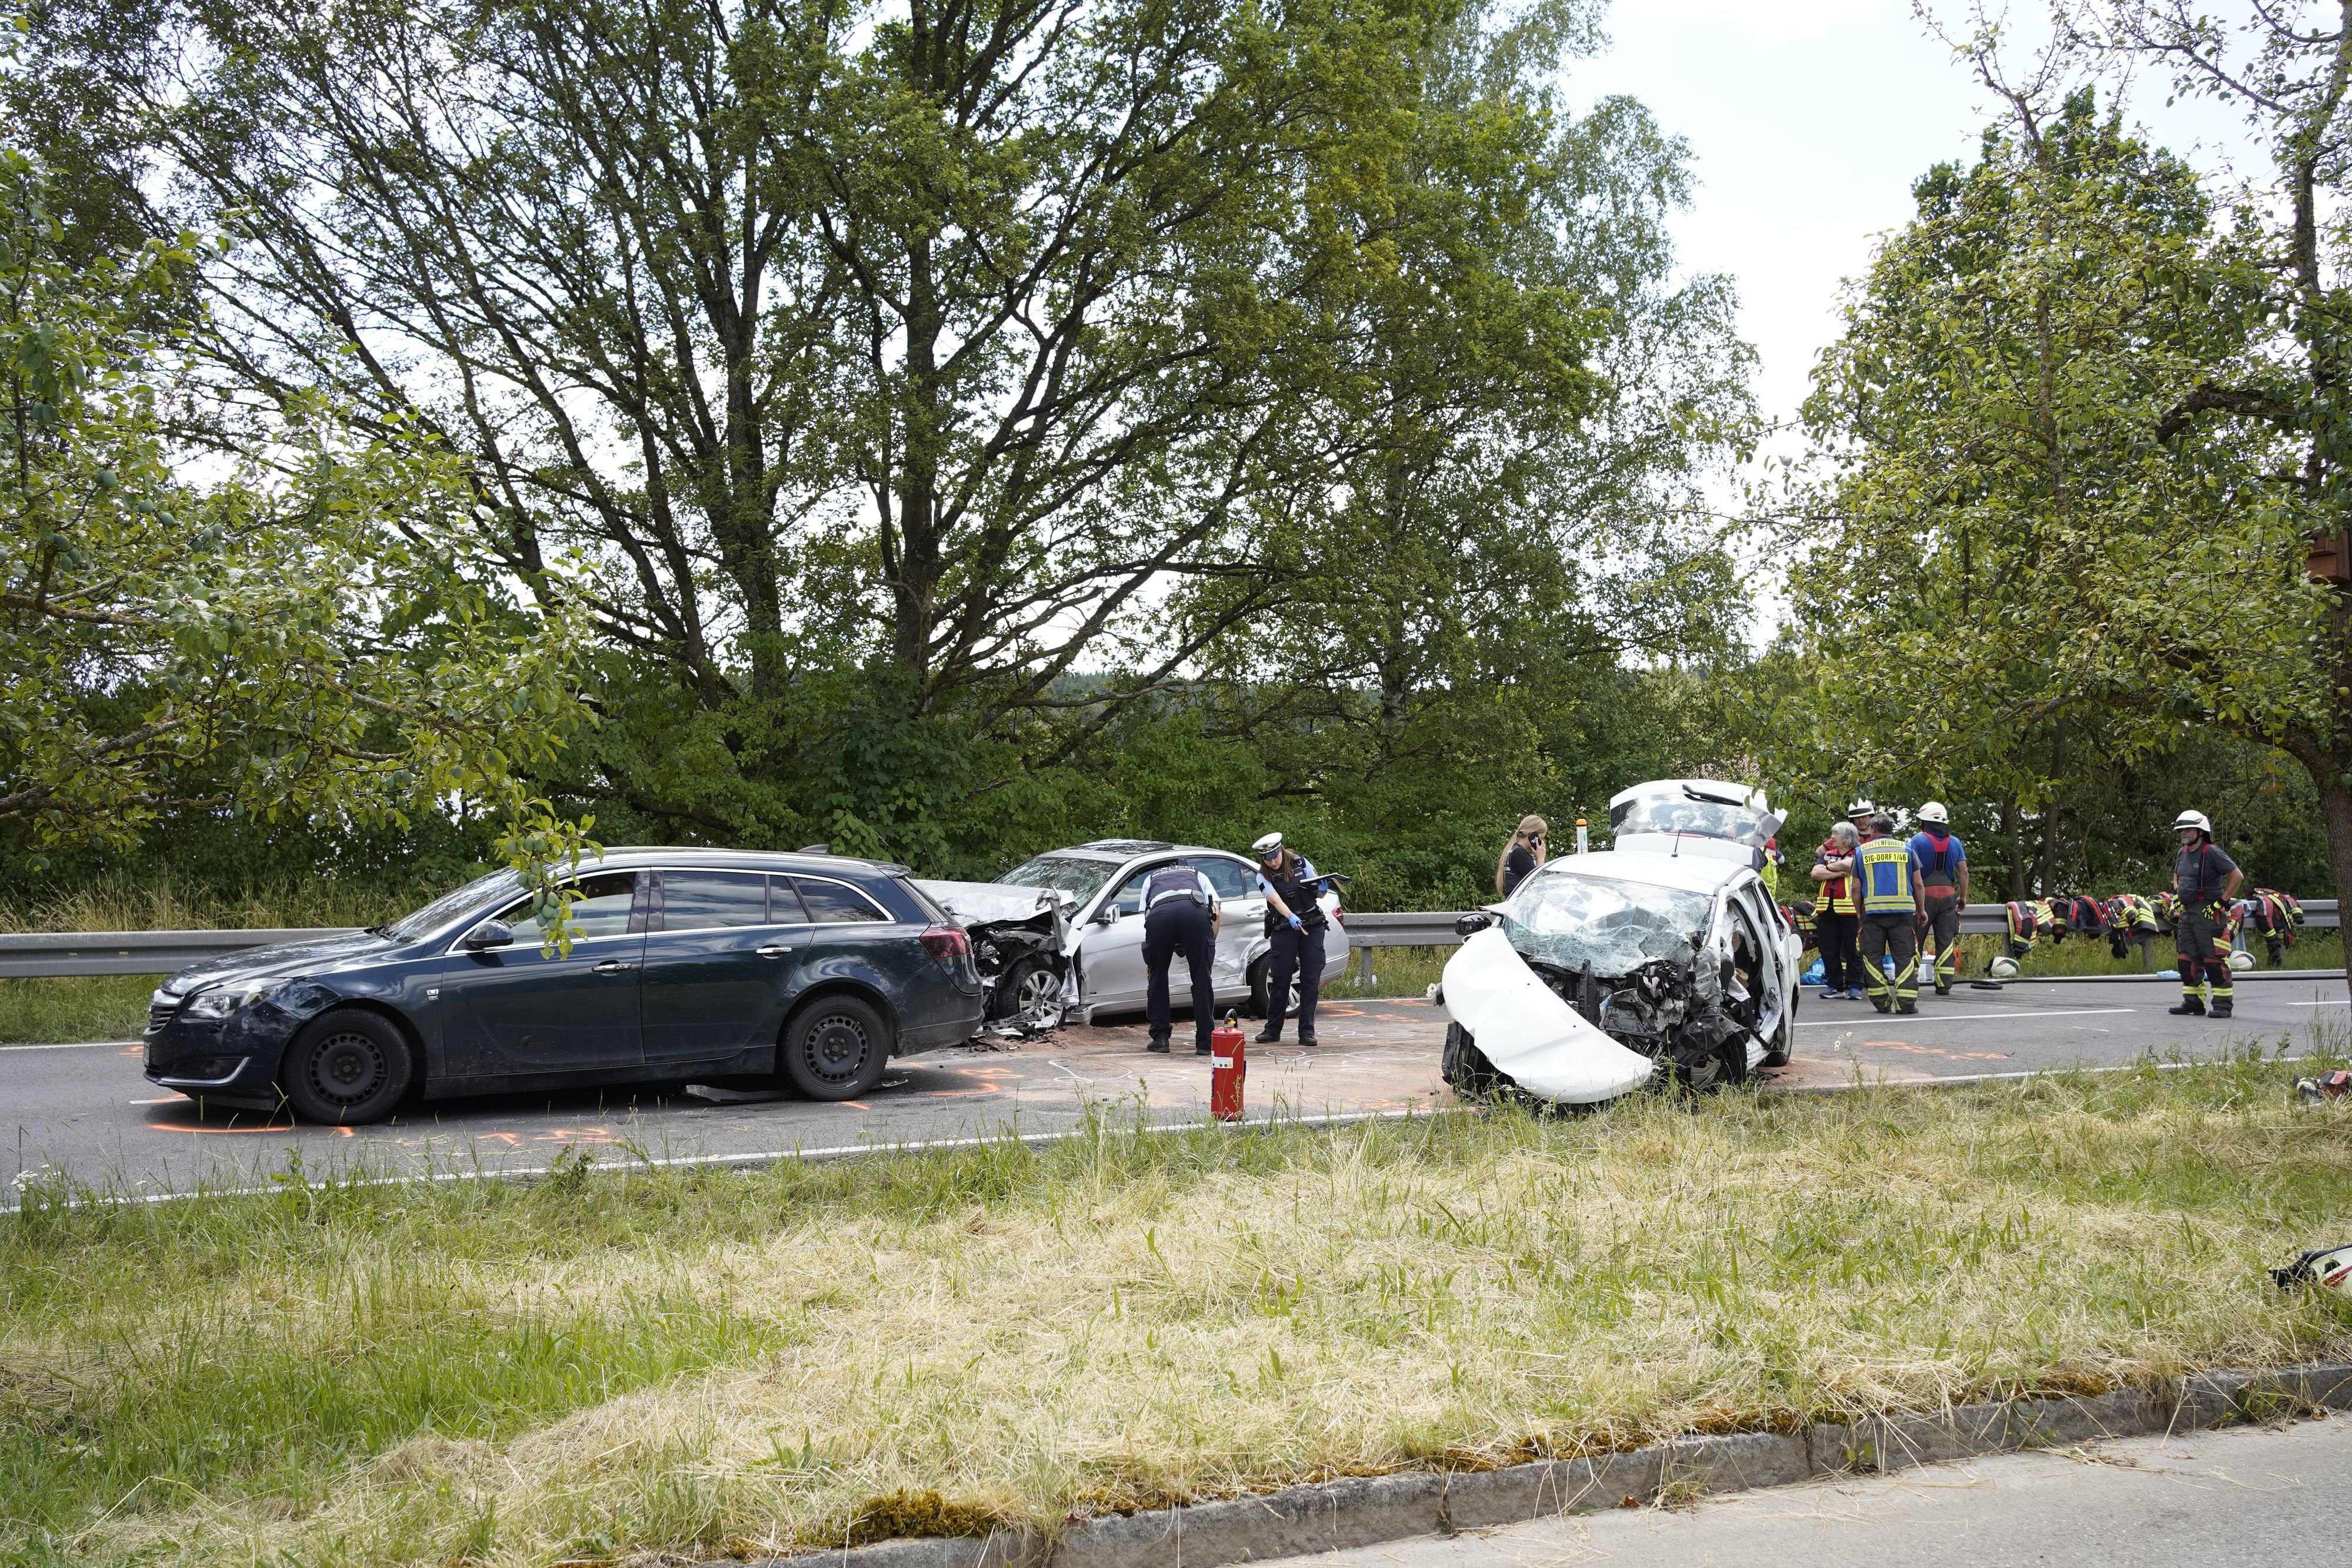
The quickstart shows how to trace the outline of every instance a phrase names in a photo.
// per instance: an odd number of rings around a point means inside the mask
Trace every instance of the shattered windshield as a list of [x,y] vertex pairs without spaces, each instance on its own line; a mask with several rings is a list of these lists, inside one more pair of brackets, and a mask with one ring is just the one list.
[[1589,964],[1596,977],[1622,977],[1653,959],[1691,960],[1710,915],[1713,899],[1703,894],[1547,869],[1522,884],[1506,906],[1505,929],[1513,946],[1522,953],[1575,971]]
[[1639,798],[1622,808],[1612,823],[1614,833],[1677,833],[1730,841],[1761,849],[1769,832],[1762,828],[1758,813],[1744,807],[1691,798],[1680,792]]
[[1036,857],[996,879],[1000,883],[1050,889],[1067,894],[1082,904],[1101,889],[1123,862],[1049,853]]

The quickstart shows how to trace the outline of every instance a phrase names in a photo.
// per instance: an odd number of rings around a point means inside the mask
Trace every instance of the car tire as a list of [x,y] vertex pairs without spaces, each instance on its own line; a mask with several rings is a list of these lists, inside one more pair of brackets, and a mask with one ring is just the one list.
[[779,1043],[780,1071],[786,1083],[803,1096],[817,1101],[847,1101],[871,1091],[885,1074],[893,1043],[890,1029],[876,1008],[854,996],[836,994],[820,998],[798,1009],[785,1023]]
[[399,1028],[379,1015],[353,1009],[331,1012],[311,1022],[298,1034],[281,1060],[278,1083],[295,1113],[308,1122],[354,1126],[380,1121],[391,1114],[408,1091],[414,1071],[413,1055]]
[[1040,1012],[1059,996],[1061,986],[1044,959],[1033,954],[1018,958],[1003,972],[990,992],[985,1016],[991,1022]]

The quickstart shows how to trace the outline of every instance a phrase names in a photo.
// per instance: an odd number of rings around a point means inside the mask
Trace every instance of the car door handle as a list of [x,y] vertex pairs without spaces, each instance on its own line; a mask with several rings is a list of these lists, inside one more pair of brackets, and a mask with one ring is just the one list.
[[788,956],[794,950],[791,946],[770,944],[760,946],[756,951],[757,956],[768,958],[776,958]]
[[630,963],[616,959],[606,959],[594,966],[593,972],[601,974],[616,974],[633,969],[635,966]]

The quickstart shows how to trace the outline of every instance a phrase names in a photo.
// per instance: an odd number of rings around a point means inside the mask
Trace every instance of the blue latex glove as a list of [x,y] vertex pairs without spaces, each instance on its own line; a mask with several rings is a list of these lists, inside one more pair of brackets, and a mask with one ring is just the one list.
[[1303,925],[1299,916],[1295,914],[1288,916],[1288,925],[1295,932],[1303,932]]

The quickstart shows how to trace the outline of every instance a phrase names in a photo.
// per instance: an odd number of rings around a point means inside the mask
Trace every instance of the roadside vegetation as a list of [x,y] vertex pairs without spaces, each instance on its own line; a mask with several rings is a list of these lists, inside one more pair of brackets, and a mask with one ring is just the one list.
[[14,1563],[485,1563],[770,1551],[1242,1492],[1336,1473],[1501,1463],[1702,1431],[1782,1426],[1822,1413],[2164,1382],[2191,1369],[2352,1355],[2352,1312],[2331,1296],[2276,1291],[2263,1270],[2352,1221],[2352,1124],[2344,1107],[2292,1108],[2288,1065],[2254,1059],[1934,1093],[1872,1090],[1828,1099],[1727,1095],[1692,1108],[1652,1097],[1570,1121],[1497,1112],[1329,1129],[1137,1131],[1116,1110],[1055,1144],[731,1173],[562,1162],[549,1180],[373,1186],[311,1176],[267,1196],[119,1206],[32,1181],[0,1239],[0,1555]]

